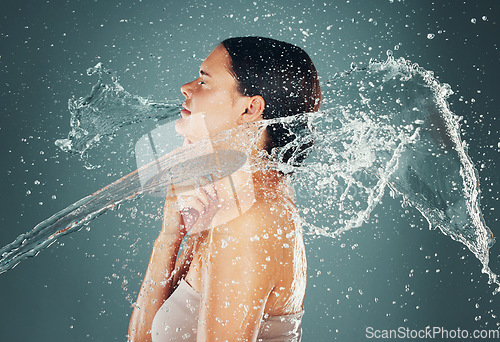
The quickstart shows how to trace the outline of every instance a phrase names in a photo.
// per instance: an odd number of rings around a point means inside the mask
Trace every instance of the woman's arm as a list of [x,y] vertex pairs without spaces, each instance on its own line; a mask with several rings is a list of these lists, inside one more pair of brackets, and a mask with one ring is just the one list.
[[154,244],[153,249],[144,279],[139,292],[131,317],[129,325],[128,338],[130,342],[142,342],[151,341],[151,327],[155,315],[163,303],[171,293],[173,279],[172,275],[175,265],[176,259],[185,231],[180,213],[176,209],[175,198],[167,198],[164,210],[164,217],[161,231]]
[[272,290],[276,281],[276,264],[278,259],[277,254],[281,251],[276,247],[273,229],[267,228],[273,226],[271,219],[265,215],[263,209],[255,207],[238,218],[225,225],[219,226],[210,232],[211,237],[209,255],[202,269],[202,292],[198,327],[197,341],[256,341],[260,325],[268,297]]

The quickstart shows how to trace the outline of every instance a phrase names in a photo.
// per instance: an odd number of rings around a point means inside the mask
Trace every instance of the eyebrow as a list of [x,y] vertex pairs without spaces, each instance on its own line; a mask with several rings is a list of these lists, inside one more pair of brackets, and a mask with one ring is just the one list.
[[201,69],[200,70],[200,74],[206,76],[210,77],[212,76],[205,71]]

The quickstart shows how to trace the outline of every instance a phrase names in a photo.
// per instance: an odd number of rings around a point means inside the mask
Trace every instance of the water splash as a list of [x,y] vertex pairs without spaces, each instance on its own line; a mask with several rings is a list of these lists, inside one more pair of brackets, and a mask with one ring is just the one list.
[[99,79],[88,96],[68,99],[68,108],[71,115],[70,120],[71,129],[66,139],[59,139],[55,141],[56,145],[66,152],[79,153],[86,167],[90,169],[100,167],[100,165],[92,165],[87,159],[87,151],[97,145],[104,138],[110,136],[122,127],[147,120],[171,120],[178,116],[181,104],[180,100],[174,100],[164,103],[157,103],[127,92],[120,84],[118,78],[113,72],[105,68],[100,62],[86,71],[89,76],[97,74]]
[[496,284],[495,294],[500,288],[498,276],[489,269],[489,250],[494,242],[493,236],[483,219],[480,207],[480,190],[477,172],[467,153],[467,146],[460,136],[460,118],[451,112],[447,100],[453,93],[449,85],[438,82],[432,73],[402,58],[396,59],[389,53],[385,62],[371,62],[367,68],[359,69],[354,66],[350,71],[337,75],[324,84],[324,92],[330,114],[314,123],[316,145],[315,150],[297,174],[298,193],[309,233],[334,237],[367,221],[371,212],[380,201],[387,187],[395,195],[401,195],[403,202],[417,209],[427,220],[431,229],[439,228],[441,232],[462,243],[478,258],[482,265],[482,272],[488,275],[490,284]]
[[[260,128],[277,122],[286,125],[297,138],[283,148],[272,150],[272,157],[280,162],[289,149],[314,141],[309,156],[301,167],[291,165],[298,155],[292,156],[292,162],[272,164],[286,173],[293,171],[296,196],[307,233],[333,237],[345,231],[362,225],[389,189],[393,196],[400,195],[404,202],[419,210],[429,223],[430,228],[439,228],[443,233],[464,244],[481,262],[483,272],[489,275],[489,284],[496,284],[495,294],[500,290],[498,276],[489,269],[489,249],[495,241],[482,217],[479,200],[480,190],[476,171],[467,153],[467,146],[460,136],[460,118],[451,112],[446,99],[453,93],[449,85],[438,82],[432,73],[402,58],[396,59],[389,52],[387,60],[382,62],[372,61],[364,69],[352,66],[351,70],[337,75],[323,83],[323,111],[260,122]],[[161,159],[161,168],[153,162],[76,203],[45,221],[0,250],[0,273],[14,266],[26,257],[35,255],[62,235],[75,230],[118,203],[144,194],[157,192],[172,181],[172,174],[182,175],[172,168],[172,157],[188,159],[204,142],[187,149],[176,150]],[[172,119],[177,116],[178,109],[175,105],[151,103],[124,90],[112,76],[110,83],[103,80],[109,73],[100,64],[89,73],[98,72],[101,77],[88,97],[70,101],[72,129],[67,140],[59,140],[57,144],[67,150],[83,154],[97,144],[100,138],[115,132],[124,126],[147,119]],[[145,187],[140,184],[139,173],[155,173],[155,180]],[[232,139],[234,132],[226,131],[215,140],[222,142]],[[191,179],[203,175],[203,167],[191,167]],[[241,146],[242,161],[248,157],[252,146]]]

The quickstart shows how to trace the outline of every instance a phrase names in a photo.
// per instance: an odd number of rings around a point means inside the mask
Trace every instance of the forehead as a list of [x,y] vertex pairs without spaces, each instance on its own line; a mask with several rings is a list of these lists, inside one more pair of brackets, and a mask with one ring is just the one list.
[[222,44],[219,44],[209,55],[202,63],[200,69],[201,69],[211,74],[222,74],[226,73],[229,74],[229,70],[231,65],[231,60],[227,51]]

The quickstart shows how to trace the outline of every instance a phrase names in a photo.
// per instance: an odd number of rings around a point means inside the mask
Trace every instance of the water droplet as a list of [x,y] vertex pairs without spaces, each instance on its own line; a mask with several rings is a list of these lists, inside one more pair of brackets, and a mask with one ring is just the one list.
[[476,20],[477,22],[476,18],[471,18],[470,22],[471,20],[471,23],[476,24]]
[[488,20],[487,16],[482,16],[482,19],[483,21],[487,21]]
[[435,34],[431,33],[430,32],[427,36],[427,39],[431,40],[435,38]]

